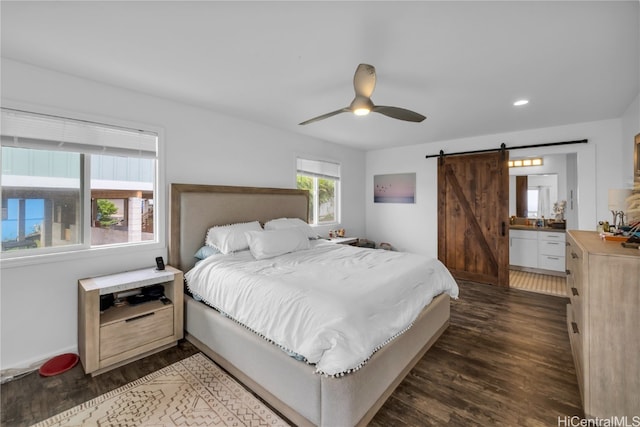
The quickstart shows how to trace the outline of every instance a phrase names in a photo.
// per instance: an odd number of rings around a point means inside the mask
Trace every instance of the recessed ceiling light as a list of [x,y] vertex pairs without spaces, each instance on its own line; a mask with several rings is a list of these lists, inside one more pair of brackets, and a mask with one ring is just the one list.
[[513,103],[514,106],[521,106],[525,105],[529,103],[529,101],[525,99],[520,99],[522,100],[518,100]]

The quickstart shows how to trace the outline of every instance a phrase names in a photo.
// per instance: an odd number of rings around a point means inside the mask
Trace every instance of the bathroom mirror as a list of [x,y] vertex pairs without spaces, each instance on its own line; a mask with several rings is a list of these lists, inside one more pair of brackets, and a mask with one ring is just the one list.
[[559,200],[558,193],[558,174],[548,174],[510,175],[510,216],[514,216],[528,218],[554,218],[553,205]]

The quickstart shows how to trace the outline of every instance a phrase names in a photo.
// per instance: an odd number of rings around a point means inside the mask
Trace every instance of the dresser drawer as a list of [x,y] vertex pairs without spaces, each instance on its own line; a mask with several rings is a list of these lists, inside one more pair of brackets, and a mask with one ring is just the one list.
[[572,277],[572,286],[576,288],[579,293],[583,294],[583,281],[582,272],[583,254],[580,248],[569,238],[567,241],[565,257],[566,263],[567,274]]
[[116,355],[139,347],[145,344],[174,335],[173,312],[173,304],[168,306],[134,317],[105,325],[100,327],[100,359],[106,359]]
[[571,288],[575,286],[574,285],[573,275],[567,273],[565,282],[566,288],[566,294],[568,298],[572,293],[572,292]]
[[584,322],[584,310],[583,297],[578,293],[576,288],[574,287],[569,290],[569,297],[571,302],[572,310],[572,321],[575,322],[580,332],[583,332],[585,327]]
[[567,304],[567,324],[573,358],[582,399],[584,402],[584,382],[583,371],[584,361],[582,337],[580,329],[573,317],[575,307],[571,304]]

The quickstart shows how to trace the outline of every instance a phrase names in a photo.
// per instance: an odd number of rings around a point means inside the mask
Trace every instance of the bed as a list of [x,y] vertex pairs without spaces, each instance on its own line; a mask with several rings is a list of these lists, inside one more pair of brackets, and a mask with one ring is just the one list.
[[[189,296],[185,296],[185,335],[188,340],[237,378],[296,425],[341,426],[366,425],[406,375],[449,325],[449,295],[442,293],[435,297],[419,314],[412,326],[376,351],[361,367],[345,375],[320,375],[313,364],[304,363],[289,355],[281,349],[220,312]],[[306,221],[309,207],[308,193],[302,190],[270,188],[171,184],[171,203],[169,263],[186,272],[193,268],[196,260],[194,255],[202,245],[207,231],[211,226],[254,221],[264,223],[277,218],[299,218]]]

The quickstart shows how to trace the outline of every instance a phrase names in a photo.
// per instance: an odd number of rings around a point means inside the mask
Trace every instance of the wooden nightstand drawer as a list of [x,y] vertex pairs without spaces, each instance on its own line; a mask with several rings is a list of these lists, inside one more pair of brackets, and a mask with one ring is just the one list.
[[105,325],[100,328],[100,358],[105,359],[113,356],[141,346],[148,343],[173,335],[174,331],[173,326],[173,306],[169,305],[154,311],[150,311],[128,319],[115,322]]

